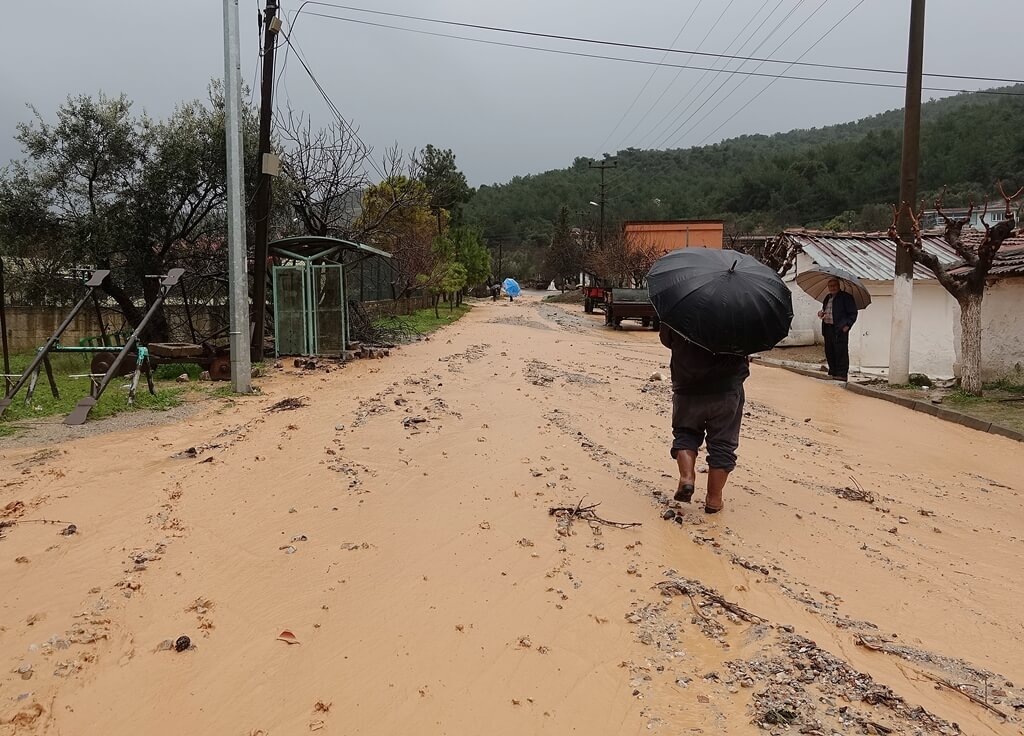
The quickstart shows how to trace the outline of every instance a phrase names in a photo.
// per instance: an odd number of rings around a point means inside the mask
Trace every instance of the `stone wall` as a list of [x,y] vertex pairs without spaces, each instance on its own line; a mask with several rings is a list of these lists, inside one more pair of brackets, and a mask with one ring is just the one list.
[[[22,306],[6,306],[6,317],[9,348],[12,353],[31,353],[49,338],[70,311],[70,307]],[[64,333],[60,343],[69,346],[77,345],[82,338],[96,337],[101,334],[99,318],[93,305],[89,304],[84,307]],[[226,315],[226,307],[191,307],[192,317],[199,335],[211,333]],[[191,337],[187,329],[183,306],[178,305],[165,305],[165,311],[173,330],[172,341],[191,342]],[[123,319],[118,312],[103,309],[103,319],[109,332],[121,329],[131,332],[129,325],[122,328]]]

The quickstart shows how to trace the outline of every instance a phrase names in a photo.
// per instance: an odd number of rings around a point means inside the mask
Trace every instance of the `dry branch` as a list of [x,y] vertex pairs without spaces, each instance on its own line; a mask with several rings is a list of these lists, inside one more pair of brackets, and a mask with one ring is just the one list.
[[1007,714],[977,696],[962,689],[946,679],[933,675],[927,672],[921,672],[925,677],[950,690],[958,693],[966,697],[977,704],[998,715],[1004,719],[1008,718]]
[[658,583],[655,587],[670,595],[685,595],[692,598],[693,593],[701,595],[707,600],[717,604],[727,611],[750,623],[767,623],[768,620],[748,611],[737,604],[727,600],[713,590],[696,581],[678,580],[670,580]]
[[584,507],[582,498],[575,507],[553,507],[549,508],[549,515],[566,519],[570,525],[573,519],[578,519],[589,522],[595,522],[604,525],[624,529],[636,527],[643,525],[639,522],[616,522],[605,519],[597,515],[593,510],[601,504],[595,503]]

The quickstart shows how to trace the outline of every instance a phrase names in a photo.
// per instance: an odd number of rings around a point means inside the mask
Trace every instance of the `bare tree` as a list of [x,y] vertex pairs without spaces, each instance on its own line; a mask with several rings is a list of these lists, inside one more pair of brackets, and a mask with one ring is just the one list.
[[[1024,193],[1024,186],[1012,195],[1007,195],[1000,181],[996,183],[1005,204],[1005,219],[993,226],[988,224],[983,213],[981,220],[986,232],[975,237],[964,233],[964,226],[969,223],[974,206],[972,201],[965,218],[951,218],[942,213],[942,193],[935,203],[935,209],[944,221],[944,239],[964,262],[947,266],[923,248],[920,220],[924,210],[924,202],[916,214],[905,201],[900,208],[893,206],[893,222],[889,229],[889,236],[900,246],[907,247],[915,261],[930,269],[941,285],[957,300],[961,310],[961,351],[960,382],[962,390],[972,395],[982,395],[981,364],[981,308],[987,278],[997,254],[1004,241],[1015,234],[1015,223],[1012,202]],[[897,233],[897,221],[904,210],[912,220],[912,240],[905,240]]]
[[642,288],[645,284],[646,276],[653,264],[664,252],[651,241],[635,233],[627,235],[620,227],[606,236],[604,244],[588,254],[586,261],[588,269],[596,275],[604,283],[617,287],[627,287]]
[[725,248],[749,255],[775,271],[780,276],[784,276],[794,264],[796,255],[796,249],[788,249],[784,246],[782,238],[771,236],[743,236],[731,233],[726,235]]
[[417,179],[421,166],[416,151],[406,154],[396,145],[385,149],[378,163],[373,156],[373,149],[359,137],[358,130],[338,120],[325,128],[314,129],[310,119],[289,109],[279,128],[286,150],[282,157],[286,196],[306,234],[341,238],[360,242],[393,236],[394,215],[405,207],[422,205],[419,194],[400,187],[382,187],[377,190],[372,212],[368,212],[364,202],[367,191],[374,186],[370,170],[379,175],[382,183],[402,178]]
[[307,235],[350,238],[361,210],[361,198],[370,183],[367,172],[373,150],[358,137],[357,131],[338,121],[324,128],[313,129],[311,121],[302,113],[296,114],[289,108],[286,117],[279,126],[279,133],[287,149],[281,159],[286,181],[287,198]]

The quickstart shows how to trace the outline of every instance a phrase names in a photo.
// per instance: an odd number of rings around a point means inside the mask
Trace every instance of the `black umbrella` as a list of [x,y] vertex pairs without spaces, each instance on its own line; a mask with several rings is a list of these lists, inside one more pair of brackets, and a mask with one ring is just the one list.
[[670,252],[656,262],[647,276],[649,294],[660,320],[693,342],[712,352],[747,355],[772,348],[787,335],[793,316],[791,291],[775,272],[752,257],[730,250],[686,248]]

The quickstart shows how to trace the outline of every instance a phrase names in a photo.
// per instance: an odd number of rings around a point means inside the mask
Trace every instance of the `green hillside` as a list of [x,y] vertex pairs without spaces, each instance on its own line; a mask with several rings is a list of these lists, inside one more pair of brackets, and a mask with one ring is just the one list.
[[[902,133],[902,110],[893,110],[850,123],[771,135],[749,135],[698,148],[667,150],[628,149],[617,153],[618,168],[609,173],[608,223],[629,219],[724,218],[732,228],[745,231],[777,231],[780,227],[834,225],[871,228],[887,224],[888,207],[898,196]],[[948,204],[957,205],[972,196],[982,199],[990,194],[997,178],[1024,185],[1024,89],[1024,85],[1001,89],[1022,94],[1018,97],[967,93],[923,104],[922,117],[921,190],[927,196],[949,184]],[[588,169],[589,159],[579,158],[568,168],[515,178],[504,184],[481,187],[466,208],[467,221],[482,227],[489,238],[515,245],[547,245],[557,207],[567,204],[580,225],[593,224],[597,211],[586,204],[597,197],[598,173]]]

